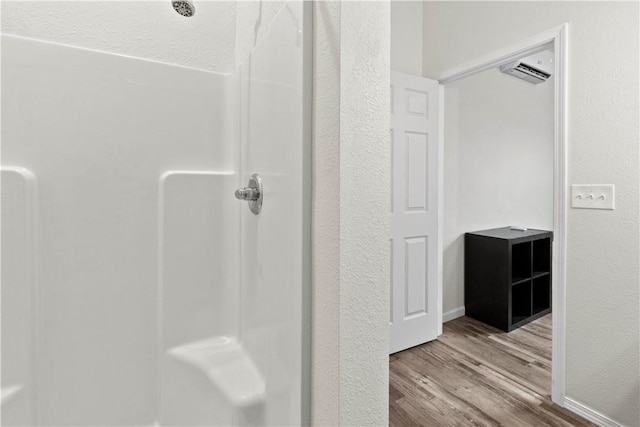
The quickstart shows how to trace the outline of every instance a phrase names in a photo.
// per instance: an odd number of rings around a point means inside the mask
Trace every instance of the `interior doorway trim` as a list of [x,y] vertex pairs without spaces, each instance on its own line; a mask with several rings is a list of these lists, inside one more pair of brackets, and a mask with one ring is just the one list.
[[443,85],[519,58],[545,49],[548,44],[553,43],[555,59],[554,94],[554,209],[553,217],[554,227],[553,273],[552,278],[552,310],[553,314],[552,335],[552,402],[565,407],[565,299],[566,251],[567,179],[567,159],[568,137],[567,117],[568,61],[568,37],[569,23],[561,25],[442,72],[435,78]]

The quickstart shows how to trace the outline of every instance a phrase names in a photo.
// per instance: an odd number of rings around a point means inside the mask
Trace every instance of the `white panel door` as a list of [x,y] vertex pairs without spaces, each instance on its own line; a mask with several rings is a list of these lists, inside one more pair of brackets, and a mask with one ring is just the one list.
[[392,196],[391,217],[391,284],[390,353],[394,353],[435,339],[441,332],[442,326],[441,293],[441,268],[442,250],[439,223],[441,175],[439,169],[441,150],[439,135],[439,109],[443,89],[437,81],[392,71],[391,77]]

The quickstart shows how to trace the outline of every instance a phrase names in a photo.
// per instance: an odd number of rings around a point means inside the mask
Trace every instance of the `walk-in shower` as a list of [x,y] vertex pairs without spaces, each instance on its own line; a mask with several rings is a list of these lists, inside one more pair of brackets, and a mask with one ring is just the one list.
[[[218,73],[11,34],[2,34],[2,254],[2,426],[148,426],[298,425],[309,423],[309,295],[310,6],[297,1],[269,5],[273,15],[248,56],[229,73]],[[166,1],[143,6],[162,8],[182,25],[204,17],[201,9],[191,21],[176,15]],[[194,14],[192,2],[172,2],[182,15]]]

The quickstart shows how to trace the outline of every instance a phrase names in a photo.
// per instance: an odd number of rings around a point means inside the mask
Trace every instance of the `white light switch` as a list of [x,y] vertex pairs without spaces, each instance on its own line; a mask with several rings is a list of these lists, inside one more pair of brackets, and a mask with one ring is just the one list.
[[605,209],[614,210],[614,205],[615,193],[613,184],[609,184],[605,185],[571,185],[571,205],[573,208],[596,209]]

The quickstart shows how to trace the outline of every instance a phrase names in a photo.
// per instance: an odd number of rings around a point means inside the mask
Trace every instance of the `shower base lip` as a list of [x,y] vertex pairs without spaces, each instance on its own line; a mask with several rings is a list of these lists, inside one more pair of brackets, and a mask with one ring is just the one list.
[[240,343],[234,337],[218,336],[185,344],[168,350],[167,354],[174,358],[203,372],[213,384],[229,401],[234,407],[244,408],[264,403],[266,396],[266,388],[264,378],[249,355]]

